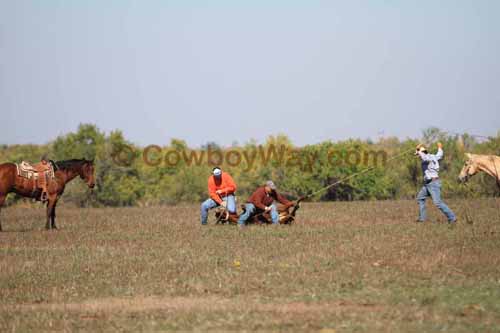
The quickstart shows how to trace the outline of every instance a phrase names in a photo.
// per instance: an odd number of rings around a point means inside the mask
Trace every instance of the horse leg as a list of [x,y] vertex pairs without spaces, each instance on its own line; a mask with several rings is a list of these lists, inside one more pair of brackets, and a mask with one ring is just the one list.
[[[1,209],[5,201],[6,197],[6,195],[0,194],[0,212],[1,210]],[[2,231],[1,220],[1,215],[0,218],[0,232]]]
[[55,200],[51,199],[49,199],[47,203],[46,218],[46,229],[49,230],[51,229],[51,224],[52,216],[55,205]]
[[53,229],[57,229],[55,222],[56,214],[56,209],[57,201],[55,201],[54,204],[51,215],[51,225]]

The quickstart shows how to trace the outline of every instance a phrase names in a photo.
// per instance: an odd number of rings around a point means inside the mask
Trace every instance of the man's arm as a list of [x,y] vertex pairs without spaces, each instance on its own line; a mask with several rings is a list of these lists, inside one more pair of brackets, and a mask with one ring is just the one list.
[[236,185],[233,179],[229,174],[225,173],[223,175],[225,181],[225,185],[226,185],[224,188],[220,189],[220,192],[226,195],[232,193],[234,193],[236,190]]
[[260,188],[256,190],[252,196],[254,199],[252,203],[256,206],[255,207],[261,210],[266,210],[266,205],[264,205],[263,200],[266,194],[264,188]]
[[438,144],[438,150],[435,156],[437,160],[441,160],[443,158],[444,154],[443,150],[442,149],[442,144],[440,141]]
[[293,202],[291,202],[285,198],[285,197],[278,193],[276,193],[276,197],[277,201],[284,205],[288,207],[293,206]]
[[438,143],[438,150],[436,154],[425,154],[421,152],[418,152],[418,154],[423,161],[441,160],[443,158],[444,154],[443,150],[442,149],[442,144],[440,143]]
[[210,177],[208,181],[208,190],[210,198],[211,198],[219,204],[223,203],[222,202],[222,200],[216,190],[215,184],[212,179],[212,177]]
[[419,157],[423,160],[421,161],[429,161],[431,160],[431,156],[434,156],[430,154],[426,154],[424,153],[419,151],[418,153]]

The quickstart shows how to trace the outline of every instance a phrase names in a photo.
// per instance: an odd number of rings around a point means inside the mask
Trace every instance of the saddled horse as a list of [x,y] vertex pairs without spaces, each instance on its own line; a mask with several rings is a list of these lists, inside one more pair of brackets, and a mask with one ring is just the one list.
[[[54,169],[54,178],[49,181],[47,189],[46,229],[57,229],[55,224],[56,210],[57,203],[64,191],[66,184],[78,176],[84,181],[90,189],[94,188],[95,184],[94,165],[93,161],[84,159],[74,159],[56,162],[50,161]],[[17,169],[17,165],[13,163],[0,164],[0,210],[6,198],[9,193],[15,193],[21,196],[40,200],[41,190],[37,188],[36,182],[30,182],[18,175]],[[2,231],[1,222],[0,220],[0,231]]]
[[461,171],[459,175],[459,180],[462,182],[466,182],[470,177],[474,175],[480,171],[484,172],[496,179],[497,184],[500,189],[500,157],[493,155],[478,155],[474,154],[466,153],[467,160]]

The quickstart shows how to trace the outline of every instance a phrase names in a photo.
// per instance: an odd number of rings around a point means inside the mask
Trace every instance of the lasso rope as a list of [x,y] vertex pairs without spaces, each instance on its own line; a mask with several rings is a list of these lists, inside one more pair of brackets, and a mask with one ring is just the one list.
[[[364,174],[376,169],[376,166],[371,166],[360,171],[352,174],[337,181],[333,183],[323,187],[317,190],[299,198],[294,206],[297,207],[301,201],[314,196],[328,189],[345,182],[362,174]],[[412,148],[397,154],[386,160],[386,163],[393,161],[415,150],[415,148]],[[263,212],[253,215],[255,216],[262,216],[267,212]],[[295,209],[293,213],[295,213],[297,209]]]
[[[303,197],[298,200],[303,200],[314,196],[315,195],[335,186],[345,182],[360,175],[368,172],[374,170],[377,166],[372,166],[358,172],[350,175],[333,183],[328,185],[313,192]],[[415,150],[415,147],[408,150],[400,153],[388,159],[386,163],[397,159],[405,155],[410,152]],[[493,137],[483,136],[485,135],[467,134],[471,137],[486,139],[490,139]],[[454,132],[446,132],[444,133],[462,136],[463,134],[458,133]],[[500,183],[498,180],[498,174],[497,176],[497,184],[500,191]],[[430,142],[425,142],[426,146],[430,144]]]
[[[301,201],[308,198],[312,197],[335,186],[345,182],[362,174],[364,174],[376,169],[377,166],[371,166],[360,171],[352,174],[341,179],[333,183],[319,189],[299,199]],[[386,163],[393,161],[411,152],[411,151],[415,151],[415,147],[410,149],[402,152],[386,160]]]

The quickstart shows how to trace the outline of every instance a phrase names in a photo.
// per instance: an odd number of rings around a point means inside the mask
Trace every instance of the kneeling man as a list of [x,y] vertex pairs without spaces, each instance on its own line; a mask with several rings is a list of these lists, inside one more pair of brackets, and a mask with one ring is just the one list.
[[256,189],[254,193],[250,196],[245,205],[245,213],[240,216],[238,222],[239,226],[243,226],[250,216],[257,211],[257,213],[270,212],[271,218],[273,224],[279,224],[279,215],[275,204],[274,203],[275,200],[286,206],[287,208],[292,206],[295,204],[289,201],[277,192],[275,184],[271,181],[267,181],[265,185]]

